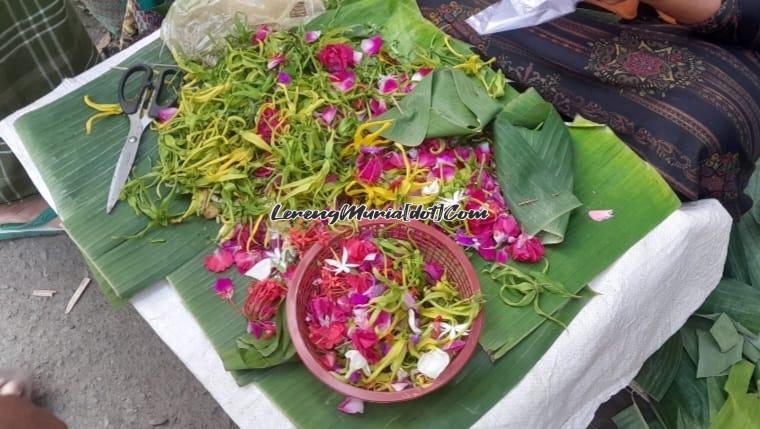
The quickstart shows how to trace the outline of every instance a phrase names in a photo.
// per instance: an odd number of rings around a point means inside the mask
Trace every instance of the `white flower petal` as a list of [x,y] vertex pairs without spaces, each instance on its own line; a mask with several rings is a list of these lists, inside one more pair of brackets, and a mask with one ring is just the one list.
[[348,369],[345,375],[346,378],[350,377],[351,374],[358,370],[360,370],[367,376],[371,375],[371,371],[368,362],[364,356],[360,352],[356,350],[350,350],[346,352],[345,356],[348,361]]
[[267,279],[270,275],[272,270],[273,264],[271,258],[264,258],[253,266],[253,267],[246,272],[245,275],[260,281]]
[[417,326],[416,319],[416,314],[414,309],[410,308],[408,311],[408,323],[410,328],[414,334],[418,335],[422,333],[421,329]]
[[418,360],[417,367],[420,373],[431,379],[435,379],[439,377],[442,372],[446,369],[450,362],[450,356],[444,351],[438,348],[434,348],[429,351],[422,354]]

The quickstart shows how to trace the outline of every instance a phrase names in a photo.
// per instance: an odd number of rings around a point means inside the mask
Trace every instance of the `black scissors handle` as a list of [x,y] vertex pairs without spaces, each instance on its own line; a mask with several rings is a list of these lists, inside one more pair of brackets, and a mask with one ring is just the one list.
[[[117,96],[124,113],[129,114],[134,114],[141,108],[144,101],[144,96],[146,92],[152,88],[152,84],[153,71],[150,67],[144,64],[138,64],[128,69],[123,75],[119,84],[118,92]],[[126,97],[125,92],[127,82],[133,75],[140,75],[141,83],[136,98],[132,99]]]
[[166,94],[165,93],[167,86],[172,86],[172,79],[180,79],[178,87],[181,83],[181,79],[180,70],[177,68],[167,68],[162,70],[154,86],[148,110],[148,117],[157,118],[159,110],[166,108],[171,107],[176,103],[177,99],[176,92],[170,96],[165,98]]

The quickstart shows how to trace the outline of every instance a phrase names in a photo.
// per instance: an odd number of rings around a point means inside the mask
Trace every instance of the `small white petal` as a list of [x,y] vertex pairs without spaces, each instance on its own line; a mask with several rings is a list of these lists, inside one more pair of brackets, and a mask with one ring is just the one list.
[[345,356],[349,364],[348,369],[345,375],[346,378],[350,377],[351,374],[358,370],[360,370],[367,376],[371,375],[371,371],[368,362],[360,352],[356,350],[350,350],[346,352]]
[[408,311],[408,323],[410,328],[414,334],[418,335],[422,333],[421,329],[417,326],[416,319],[416,314],[414,309],[410,308]]
[[264,258],[256,264],[244,274],[247,276],[253,278],[257,280],[262,281],[268,278],[272,270],[273,264],[271,258]]
[[438,180],[436,179],[428,185],[424,186],[421,191],[422,195],[437,195],[440,191],[440,185]]
[[438,348],[434,348],[429,351],[422,354],[418,361],[417,368],[422,374],[431,379],[435,379],[439,377],[442,372],[446,369],[450,362],[450,356],[444,351]]

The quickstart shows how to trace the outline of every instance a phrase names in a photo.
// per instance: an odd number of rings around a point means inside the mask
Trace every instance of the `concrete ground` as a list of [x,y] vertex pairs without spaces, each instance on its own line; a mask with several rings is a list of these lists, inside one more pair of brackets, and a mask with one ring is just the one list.
[[[72,429],[119,428],[237,428],[203,387],[156,335],[130,305],[115,311],[101,294],[96,284],[92,283],[69,315],[64,314],[65,306],[82,279],[88,275],[86,266],[75,246],[65,235],[0,242],[0,367],[19,367],[30,371],[34,378],[34,402],[50,409]],[[51,298],[31,296],[34,289],[50,289],[58,292]]]

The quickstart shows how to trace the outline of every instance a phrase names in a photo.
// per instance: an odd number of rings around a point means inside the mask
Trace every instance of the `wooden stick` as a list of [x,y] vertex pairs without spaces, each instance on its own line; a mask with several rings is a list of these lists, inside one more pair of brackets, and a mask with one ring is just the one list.
[[86,277],[80,282],[80,284],[74,293],[71,297],[65,309],[65,314],[69,314],[70,312],[77,303],[86,289],[90,282],[90,278]]

